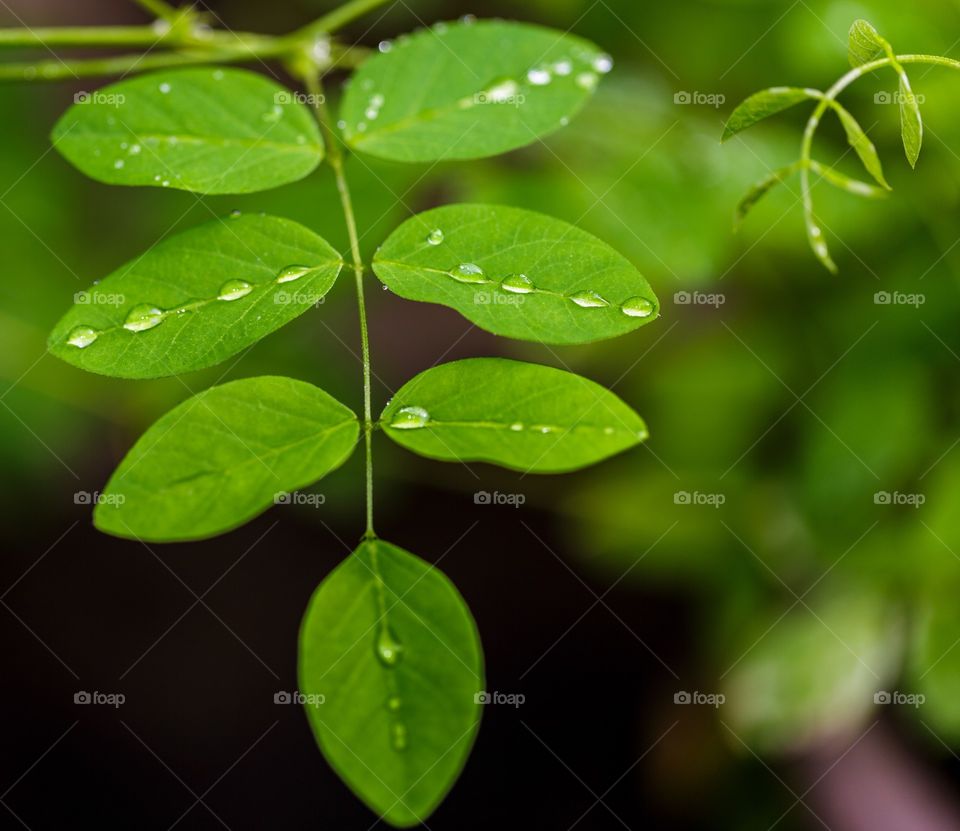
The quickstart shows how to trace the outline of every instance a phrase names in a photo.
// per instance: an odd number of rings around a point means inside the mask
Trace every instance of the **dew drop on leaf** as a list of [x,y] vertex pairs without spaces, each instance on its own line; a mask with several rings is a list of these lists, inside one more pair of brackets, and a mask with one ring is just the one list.
[[159,85],[159,91],[163,94],[168,94],[171,90],[171,86],[168,82],[164,82]]
[[402,702],[400,698],[396,696],[393,696],[387,700],[387,707],[389,711],[396,712],[400,710]]
[[94,342],[99,337],[99,332],[88,326],[78,326],[71,330],[67,338],[67,343],[78,348],[85,348]]
[[600,74],[607,74],[613,69],[613,60],[608,54],[601,54],[594,58],[592,62],[593,69]]
[[159,325],[163,320],[163,311],[149,304],[141,304],[134,307],[128,315],[122,327],[130,332],[142,332],[153,328]]
[[515,422],[510,425],[509,430],[517,432],[524,430],[524,425],[520,422]]
[[637,296],[628,299],[621,304],[621,310],[626,316],[644,318],[650,316],[654,310],[654,304],[648,299],[643,297]]
[[576,81],[580,87],[586,90],[592,90],[596,87],[598,79],[596,74],[592,72],[585,72],[578,75]]
[[554,64],[553,69],[554,73],[561,76],[568,76],[572,71],[572,65],[571,61],[564,59]]
[[451,273],[454,278],[460,282],[471,284],[477,284],[487,282],[483,271],[480,266],[472,263],[462,263],[455,268]]
[[429,244],[434,246],[439,245],[444,241],[444,234],[442,230],[438,228],[430,232],[427,237],[426,240]]
[[590,290],[579,292],[569,296],[569,299],[578,306],[584,308],[596,308],[608,306],[608,302],[600,295],[597,292]]
[[233,301],[241,298],[247,295],[253,290],[253,285],[243,280],[235,279],[225,282],[221,287],[218,294],[218,299],[222,301]]
[[530,278],[523,274],[513,274],[505,278],[501,283],[501,288],[505,291],[517,294],[528,294],[534,292],[536,288]]
[[387,40],[382,40],[378,45],[378,50],[382,53],[386,53],[390,51],[393,47],[392,41]]
[[383,624],[379,629],[375,647],[376,654],[379,661],[385,666],[389,668],[395,667],[401,659],[403,650],[402,644],[399,641],[392,633],[387,625]]
[[407,747],[407,731],[405,725],[398,723],[392,726],[391,734],[392,736],[392,746],[395,751],[404,751]]
[[289,265],[280,270],[276,278],[277,284],[282,284],[298,280],[310,271],[310,267],[302,265]]
[[552,79],[551,73],[547,70],[543,68],[533,68],[527,74],[527,78],[530,83],[536,86],[543,86],[549,84]]
[[394,414],[389,425],[395,429],[418,429],[426,426],[430,419],[429,413],[426,409],[416,406],[408,406],[400,409]]

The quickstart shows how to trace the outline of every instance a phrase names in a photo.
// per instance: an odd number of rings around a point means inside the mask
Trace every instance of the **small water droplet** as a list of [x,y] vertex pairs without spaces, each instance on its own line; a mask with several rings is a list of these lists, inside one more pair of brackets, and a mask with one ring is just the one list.
[[553,69],[554,73],[561,76],[567,76],[571,74],[572,70],[572,64],[570,60],[563,59],[554,64]]
[[481,267],[473,263],[462,263],[451,272],[451,276],[459,282],[471,284],[478,284],[487,282]]
[[565,127],[569,125],[570,121],[569,117],[565,116],[561,117],[560,122],[559,122],[561,126]]
[[392,668],[396,666],[402,658],[403,646],[390,630],[388,626],[384,624],[380,626],[375,646],[376,654],[381,663],[388,668]]
[[577,85],[586,90],[592,90],[597,86],[598,78],[596,74],[592,72],[585,72],[579,74],[576,79]]
[[142,332],[153,328],[160,324],[163,320],[163,311],[149,304],[141,304],[134,307],[128,315],[123,325],[124,328],[132,332]]
[[621,305],[622,312],[627,316],[643,318],[651,315],[655,309],[654,303],[645,297],[637,296],[625,300]]
[[123,159],[116,159],[113,165],[115,169],[122,169],[125,165],[125,163]]
[[242,211],[238,209],[234,209],[230,211],[229,217],[232,219],[236,219],[242,217]]
[[519,87],[515,81],[511,80],[506,80],[490,88],[487,92],[489,99],[496,103],[503,103],[508,101],[519,93]]
[[276,278],[277,284],[282,284],[295,281],[301,278],[311,270],[310,267],[302,265],[289,265],[280,270]]
[[605,435],[613,435],[615,431],[613,427],[609,427],[604,428],[604,431],[603,431]]
[[346,130],[347,125],[346,121],[342,119],[338,120],[337,125],[338,129],[342,130]]
[[438,228],[431,231],[425,240],[432,246],[440,245],[444,240],[444,234],[442,230]]
[[503,290],[509,292],[517,294],[528,294],[534,292],[536,288],[530,278],[523,274],[513,274],[503,279],[500,285]]
[[437,21],[433,27],[433,31],[438,34],[443,34],[447,32],[448,27],[446,23],[442,21]]
[[226,282],[222,285],[218,294],[218,299],[222,301],[233,301],[241,298],[247,295],[253,290],[253,285],[243,280],[235,279]]
[[416,406],[407,406],[399,409],[393,416],[389,425],[395,429],[418,429],[426,426],[430,419],[430,414],[426,409]]
[[407,747],[407,731],[405,725],[397,723],[391,727],[392,746],[395,751],[404,751]]
[[372,107],[366,108],[365,114],[366,118],[370,120],[374,120],[378,117],[379,111]]
[[551,73],[547,70],[543,68],[535,68],[528,71],[527,76],[527,80],[532,84],[536,86],[543,86],[549,84],[552,79]]
[[94,342],[99,337],[99,332],[88,326],[77,326],[71,330],[67,338],[67,343],[78,348],[85,348]]
[[387,700],[387,707],[389,711],[395,712],[399,711],[402,704],[401,699],[397,696],[393,696]]
[[610,55],[604,53],[595,57],[592,62],[593,69],[600,74],[607,74],[612,70],[614,63]]
[[390,51],[393,47],[392,41],[387,40],[382,40],[378,45],[378,50],[382,53],[386,53]]
[[214,80],[219,81],[224,78],[224,72],[218,69],[213,71],[212,76]]
[[128,151],[130,155],[137,155],[141,153],[142,148],[140,144],[136,144],[131,145]]
[[608,302],[600,295],[597,292],[590,290],[579,292],[569,296],[570,301],[583,308],[596,308],[608,306]]
[[159,91],[163,94],[168,94],[171,90],[171,86],[168,82],[164,82],[159,85]]
[[170,181],[168,180],[164,180],[161,182],[161,186],[165,188],[170,186]]
[[515,422],[510,425],[509,430],[517,432],[524,430],[524,425],[520,422]]
[[460,22],[464,25],[468,26],[474,24],[477,19],[475,15],[471,14],[465,14],[460,18]]

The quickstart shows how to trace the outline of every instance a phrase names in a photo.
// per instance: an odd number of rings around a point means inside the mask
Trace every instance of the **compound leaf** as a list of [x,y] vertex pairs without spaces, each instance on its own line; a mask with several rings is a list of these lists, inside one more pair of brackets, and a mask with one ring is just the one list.
[[125,378],[151,378],[169,376],[214,365],[248,347],[318,303],[335,282],[342,266],[340,255],[312,231],[292,221],[275,217],[250,215],[209,222],[166,239],[106,277],[89,290],[76,294],[74,307],[57,323],[49,338],[49,351],[71,364],[96,373]]
[[437,303],[453,308],[481,328],[498,335],[550,344],[583,343],[623,335],[656,318],[659,304],[647,281],[630,262],[596,237],[565,222],[532,212],[506,206],[461,204],[442,207],[411,217],[389,237],[374,258],[373,268],[378,277],[395,293],[407,299]]
[[484,673],[480,641],[470,611],[452,583],[436,568],[394,545],[375,539],[364,542],[324,580],[311,599],[301,627],[299,655],[299,686],[319,747],[338,774],[368,806],[396,827],[419,825],[430,815],[459,775],[479,727]]
[[309,110],[287,90],[270,80],[247,70],[219,68],[192,68],[151,73],[117,83],[94,92],[78,94],[76,103],[60,118],[51,135],[55,148],[85,175],[106,184],[169,187],[205,194],[243,194],[272,188],[304,178],[322,161],[324,149],[319,129]]
[[353,149],[391,160],[409,162],[478,158],[506,152],[529,144],[564,125],[590,97],[601,75],[612,68],[612,60],[589,41],[539,26],[503,21],[481,21],[473,23],[440,24],[399,39],[386,54],[377,55],[363,65],[352,79],[342,107],[345,140]]
[[353,412],[319,388],[291,378],[267,376],[240,380],[211,388],[184,401],[153,424],[136,443],[112,475],[94,513],[96,527],[116,536],[161,542],[204,538],[233,529],[265,510],[284,493],[309,485],[337,468],[353,451],[360,427]]
[[425,457],[448,461],[485,461],[524,472],[553,473],[575,470],[597,462],[646,440],[648,431],[641,417],[612,392],[592,381],[569,372],[545,366],[497,358],[478,358],[452,362],[428,369],[404,385],[382,413],[381,423],[386,434],[397,443]]
[[821,92],[811,89],[787,87],[774,87],[753,94],[736,107],[725,124],[721,141],[725,141],[741,131],[766,118],[807,100],[817,100],[823,97]]

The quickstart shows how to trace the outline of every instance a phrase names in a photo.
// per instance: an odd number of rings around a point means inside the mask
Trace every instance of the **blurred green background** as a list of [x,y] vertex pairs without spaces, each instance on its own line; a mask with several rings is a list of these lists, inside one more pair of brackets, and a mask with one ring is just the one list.
[[[797,828],[958,828],[960,819],[949,792],[960,776],[960,509],[960,279],[960,121],[955,117],[960,79],[944,69],[911,68],[926,124],[923,154],[914,172],[902,156],[896,106],[875,103],[876,92],[895,89],[892,72],[861,80],[842,98],[876,143],[894,192],[888,200],[870,203],[820,184],[814,194],[840,275],[824,272],[806,248],[796,180],[769,195],[734,235],[733,207],[751,183],[796,158],[807,110],[799,107],[720,145],[722,122],[739,100],[767,85],[828,86],[846,70],[846,32],[854,18],[866,17],[902,52],[960,54],[960,6],[954,3],[721,0],[652,4],[621,0],[530,0],[526,3],[399,0],[344,33],[367,46],[432,21],[470,13],[535,21],[593,39],[617,60],[591,104],[569,128],[529,148],[490,161],[410,167],[357,158],[349,162],[366,257],[410,213],[454,201],[502,202],[553,214],[608,240],[640,267],[662,299],[662,319],[625,338],[588,347],[554,348],[508,342],[475,330],[450,310],[408,303],[370,284],[376,410],[408,377],[437,362],[472,355],[508,355],[572,369],[609,385],[648,420],[649,445],[587,472],[550,479],[432,463],[376,442],[378,530],[450,572],[475,611],[486,646],[491,689],[527,694],[524,710],[487,713],[474,760],[430,827],[479,828],[507,815],[532,827]],[[78,816],[164,828],[193,800],[129,734],[136,733],[201,793],[277,716],[268,694],[294,685],[296,624],[310,591],[355,540],[363,523],[360,457],[316,488],[328,497],[322,510],[282,507],[220,541],[148,551],[95,535],[75,493],[96,491],[137,436],[158,416],[192,393],[228,378],[283,372],[316,383],[355,408],[361,401],[355,309],[349,280],[341,280],[322,307],[264,341],[238,362],[173,380],[125,382],[84,374],[45,355],[45,336],[79,291],[166,235],[240,208],[299,219],[344,250],[345,233],[329,173],[263,195],[203,199],[170,191],[113,189],[86,180],[50,150],[47,132],[77,91],[101,82],[0,87],[0,231],[5,276],[0,283],[0,430],[4,523],[2,634],[10,678],[6,711],[22,713],[7,750],[2,792],[76,719],[74,737],[8,796],[31,827],[58,827],[59,809],[42,798],[58,770],[89,770],[71,789]],[[285,714],[267,758],[219,786],[231,827],[261,827],[266,815],[284,827],[367,828],[369,819],[323,765],[299,713]],[[9,1],[0,5],[2,25],[137,23],[143,16],[129,3]],[[193,601],[157,558],[200,594],[268,528],[270,535],[255,567],[221,586],[214,618],[199,609],[132,674],[118,677]],[[230,27],[279,33],[307,22],[334,4],[304,0],[267,4],[239,1],[208,4]],[[95,717],[72,706],[71,689],[127,690],[134,709]],[[827,120],[815,156],[863,178],[838,126]],[[474,505],[477,490],[524,493],[523,509]],[[91,796],[120,769],[126,785],[116,799]],[[918,295],[916,304],[878,302],[877,293]],[[188,818],[200,828],[214,820],[199,807]],[[235,640],[269,664],[272,679]]]

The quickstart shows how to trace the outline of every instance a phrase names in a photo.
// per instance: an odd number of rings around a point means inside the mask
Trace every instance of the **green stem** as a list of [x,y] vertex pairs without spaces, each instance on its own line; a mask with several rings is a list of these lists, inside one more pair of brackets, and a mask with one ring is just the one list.
[[183,12],[172,6],[162,0],[134,0],[139,6],[158,19],[163,19],[171,22],[177,19]]
[[333,33],[358,18],[377,8],[386,4],[389,0],[353,0],[337,8],[294,33],[294,37],[301,40],[308,40],[324,34]]
[[358,305],[363,372],[364,416],[363,422],[366,460],[366,524],[365,539],[376,539],[373,523],[373,484],[372,435],[374,428],[371,400],[371,366],[367,319],[363,280],[364,270],[352,200],[344,168],[344,158],[326,101],[324,89],[319,72],[307,73],[303,80],[314,101],[315,111],[326,138],[327,158],[335,176],[349,238]]
[[[57,27],[0,29],[0,46],[36,47],[42,46],[151,46],[163,42],[165,36],[150,26],[109,26],[105,27]],[[172,31],[168,35],[172,37]]]

